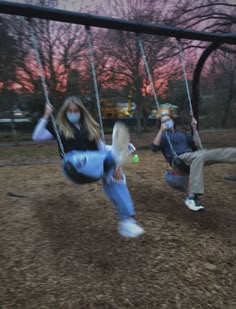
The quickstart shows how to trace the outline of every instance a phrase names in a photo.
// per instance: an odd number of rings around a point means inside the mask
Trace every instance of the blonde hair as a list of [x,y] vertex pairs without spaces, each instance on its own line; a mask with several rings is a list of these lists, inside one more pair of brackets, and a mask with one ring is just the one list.
[[98,141],[100,137],[100,132],[99,125],[90,114],[86,108],[83,104],[80,98],[75,96],[70,96],[65,99],[65,100],[57,115],[57,123],[59,130],[66,138],[66,139],[75,138],[74,134],[73,129],[68,120],[66,114],[69,104],[73,103],[74,104],[79,108],[81,117],[80,120],[81,127],[83,127],[86,131],[88,135],[88,139],[91,141],[93,140]]

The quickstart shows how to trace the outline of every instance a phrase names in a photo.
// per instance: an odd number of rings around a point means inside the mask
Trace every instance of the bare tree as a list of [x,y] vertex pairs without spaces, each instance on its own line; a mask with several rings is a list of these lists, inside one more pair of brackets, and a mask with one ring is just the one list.
[[20,87],[22,92],[32,92],[37,94],[40,88],[39,81],[39,74],[38,65],[36,62],[34,51],[32,48],[31,31],[30,27],[32,28],[37,39],[38,49],[41,59],[47,84],[51,99],[56,104],[62,93],[66,91],[68,74],[75,68],[79,69],[84,58],[84,49],[86,44],[84,31],[82,27],[75,25],[61,23],[57,23],[52,21],[39,20],[35,20],[30,24],[24,18],[13,17],[9,19],[10,30],[16,41],[16,47],[19,52],[16,61],[17,73],[14,81]]
[[[9,33],[8,28],[7,20],[3,18],[0,18],[0,33],[1,41],[5,43],[0,45],[0,81],[2,84],[2,88],[8,88],[8,84],[10,84],[12,80],[13,80],[16,73],[15,60],[18,54],[18,52],[16,46],[16,41],[14,37]],[[6,67],[6,63],[7,65],[7,70]]]
[[176,26],[181,26],[187,29],[191,29],[203,31],[216,32],[233,32],[233,29],[235,29],[236,17],[232,15],[232,12],[236,7],[234,0],[226,0],[222,1],[212,0],[202,0],[191,2],[184,0],[175,1],[175,6],[171,8],[175,13],[164,21],[169,25]]
[[[222,1],[212,0],[199,0],[194,2],[190,2],[185,0],[179,0],[170,8],[176,13],[167,18],[164,21],[167,25],[176,26],[184,28],[209,32],[225,33],[236,32],[236,18],[232,13],[236,8],[236,4],[234,0],[226,0]],[[219,107],[224,115],[221,124],[225,126],[229,118],[232,103],[235,99],[235,94],[233,90],[234,73],[231,70],[234,66],[230,59],[236,58],[231,55],[236,53],[235,46],[223,44],[218,49],[214,56],[208,59],[202,74],[202,93],[204,90],[204,97],[212,98],[215,97],[214,102],[216,105],[218,100],[221,100],[220,106]],[[186,61],[188,74],[189,78],[193,74],[194,68],[200,56],[200,49],[204,49],[211,43],[188,40],[190,41],[184,40],[185,59]],[[205,86],[211,83],[211,87],[207,87]],[[212,113],[215,113],[216,109],[213,108]],[[222,83],[218,83],[220,79]],[[223,102],[220,98],[224,98]],[[212,87],[213,84],[216,88]],[[219,114],[215,115],[216,118]]]
[[[210,0],[201,0],[190,3],[186,0],[175,1],[171,0],[166,1],[140,0],[129,1],[125,0],[105,0],[89,6],[85,1],[69,1],[74,10],[102,15],[107,15],[142,22],[155,23],[182,27],[196,30],[225,32],[234,30],[235,20],[230,11],[235,7],[233,0],[226,0],[222,2]],[[47,83],[52,100],[57,102],[63,92],[67,91],[69,86],[70,91],[76,91],[76,83],[78,87],[78,93],[93,93],[93,87],[87,47],[86,35],[82,26],[64,24],[51,21],[34,20],[34,27],[39,43],[39,49],[42,60]],[[146,98],[145,93],[150,93],[150,84],[145,71],[142,58],[139,51],[135,34],[108,30],[97,29],[93,31],[94,52],[98,85],[101,93],[108,87],[122,88],[126,86],[133,89],[133,95],[138,107],[138,125],[140,129],[140,120],[143,114],[148,114],[148,104],[145,104]],[[167,85],[167,80],[178,80],[182,75],[177,58],[178,51],[175,39],[146,35],[142,35],[146,55],[155,84],[157,94],[162,94],[161,85]],[[15,58],[17,73],[14,82],[21,86],[21,91],[39,93],[40,88],[37,67],[30,40],[30,36],[27,22],[22,18],[9,18],[11,34],[16,41],[16,46],[19,53]],[[189,78],[199,54],[196,55],[196,47],[205,47],[206,43],[199,44],[199,42],[184,41],[186,64]],[[46,6],[60,7],[61,3],[57,1],[41,0],[28,0],[29,3]],[[233,49],[228,46],[222,46],[222,50]]]
[[209,75],[211,75],[212,83],[211,91],[212,95],[212,100],[214,103],[213,117],[217,120],[219,125],[223,127],[234,125],[235,114],[236,94],[236,55],[231,53],[224,53],[219,50],[213,55],[212,60],[212,65],[210,70]]
[[[113,81],[115,85],[119,85],[122,87],[127,84],[132,88],[133,96],[137,106],[137,122],[138,130],[140,133],[141,125],[141,120],[143,114],[147,114],[145,102],[145,93],[148,87],[150,90],[150,82],[147,77],[142,58],[137,42],[137,36],[133,33],[114,31],[110,30],[106,32],[102,42],[104,54],[107,56],[108,60],[106,69],[108,78],[107,81],[109,82]],[[147,35],[142,35],[146,57],[149,64],[149,67],[154,80],[155,86],[157,86],[156,80],[162,81],[164,75],[166,75],[167,67],[163,70],[164,67],[170,59],[170,49],[173,50],[173,41],[169,40],[166,38]],[[139,0],[130,2],[124,0],[122,1],[113,1],[107,9],[117,16],[124,18],[141,22],[151,22],[155,23],[159,22],[164,15],[160,10],[158,15],[158,4],[153,5],[153,1],[147,0]],[[161,89],[156,89],[159,94]],[[163,1],[163,6],[165,6]]]
[[12,119],[11,123],[11,127],[13,135],[13,139],[17,145],[17,139],[14,120],[14,114],[16,93],[12,89],[12,84],[14,80],[16,73],[16,69],[15,60],[18,55],[18,51],[16,47],[16,42],[14,37],[9,33],[7,20],[4,18],[0,18],[0,35],[2,43],[0,47],[0,112],[6,115]]

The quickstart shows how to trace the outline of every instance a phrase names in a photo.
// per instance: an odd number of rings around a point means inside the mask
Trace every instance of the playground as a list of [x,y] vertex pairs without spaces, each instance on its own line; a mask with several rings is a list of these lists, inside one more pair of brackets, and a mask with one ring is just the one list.
[[[15,143],[4,140],[0,145],[0,283],[0,309],[198,309],[236,309],[236,267],[236,208],[235,165],[221,164],[206,166],[204,175],[206,191],[201,201],[206,211],[193,212],[184,205],[185,194],[171,188],[164,181],[163,174],[170,168],[161,153],[152,153],[149,147],[156,133],[156,116],[168,117],[162,110],[162,103],[184,109],[191,119],[193,135],[198,136],[197,120],[206,120],[208,130],[200,132],[196,146],[201,150],[201,142],[205,148],[236,147],[234,84],[234,50],[229,47],[236,44],[235,32],[230,32],[235,24],[230,14],[234,6],[230,1],[222,10],[222,3],[215,3],[221,7],[215,10],[212,0],[193,7],[187,0],[177,5],[161,6],[159,1],[151,1],[145,6],[135,5],[128,11],[130,0],[123,6],[124,14],[113,15],[115,7],[110,7],[106,16],[82,9],[83,1],[71,11],[57,7],[57,1],[35,1],[8,2],[0,0],[0,13],[8,16],[0,19],[4,44],[0,54],[2,66],[1,87],[2,121],[10,124]],[[136,146],[136,160],[131,160],[124,169],[129,190],[134,201],[137,222],[145,229],[145,233],[137,238],[122,238],[117,231],[118,222],[114,208],[104,194],[101,181],[77,185],[63,176],[56,143],[48,140],[56,138],[67,175],[76,175],[75,179],[95,179],[96,168],[90,168],[90,175],[81,173],[82,157],[77,168],[66,158],[71,152],[97,150],[100,136],[104,137],[103,113],[110,120],[122,116],[136,123],[129,128],[136,129],[138,134],[131,133],[131,142]],[[32,129],[28,140],[16,132],[14,101],[34,120],[41,114],[41,103],[46,103],[39,133],[33,133],[33,140],[41,143],[32,142]],[[111,182],[106,184],[111,192],[110,196],[118,210],[128,208],[126,183],[115,175]],[[81,103],[78,94],[83,94],[94,113],[95,106],[101,132]],[[122,100],[112,105],[102,106],[100,99],[101,89],[111,100],[122,91]],[[174,149],[166,130],[174,130],[174,125],[167,127],[168,120],[162,122],[168,143],[174,157],[186,153]],[[100,167],[120,162],[113,142],[113,162],[101,161]],[[121,224],[135,226],[137,235],[137,226],[130,211],[129,216],[121,220]],[[146,126],[140,122],[145,118],[154,124],[147,134]],[[156,89],[164,80],[162,102],[158,99],[160,91]],[[192,190],[188,196],[195,204],[198,191]],[[72,95],[66,105],[60,106],[64,94]],[[126,191],[111,189],[118,181]],[[213,56],[206,72],[201,73],[211,54]],[[52,112],[60,107],[59,116],[56,121]],[[106,134],[106,143],[111,145],[111,134]],[[119,198],[118,208],[115,199],[119,193],[126,203]],[[119,140],[118,128],[112,139]],[[128,95],[128,104],[121,104]],[[186,68],[184,54],[188,59]],[[137,107],[136,115],[132,101]],[[226,128],[219,131],[211,128]],[[101,159],[101,152],[95,154]],[[226,20],[222,24],[222,14]],[[136,235],[134,230],[128,235]]]
[[[152,153],[148,148],[154,133],[144,134],[139,138],[131,134],[131,140],[137,148],[140,159],[138,163],[131,162],[125,169],[128,185],[135,204],[138,220],[147,232],[139,238],[133,240],[121,238],[117,232],[117,222],[114,210],[104,193],[100,182],[78,186],[67,180],[62,173],[55,143],[12,146],[1,146],[0,173],[0,239],[1,251],[0,255],[1,273],[0,308],[74,308],[101,308],[105,309],[118,308],[165,308],[204,309],[208,308],[231,309],[236,307],[235,289],[236,227],[235,223],[236,215],[235,201],[236,197],[235,182],[223,178],[228,175],[235,175],[235,165],[222,164],[205,167],[206,193],[202,201],[207,211],[199,213],[191,212],[183,203],[184,195],[166,185],[162,176],[168,167],[161,154]],[[205,148],[236,146],[235,130],[200,133]],[[107,136],[108,143],[111,136]]]

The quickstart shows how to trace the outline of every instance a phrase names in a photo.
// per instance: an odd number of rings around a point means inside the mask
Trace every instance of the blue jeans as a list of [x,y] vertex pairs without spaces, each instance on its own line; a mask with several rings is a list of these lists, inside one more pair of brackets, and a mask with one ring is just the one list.
[[67,153],[63,161],[62,167],[66,161],[71,162],[78,172],[90,177],[98,179],[102,179],[103,183],[103,187],[106,194],[109,199],[115,207],[118,214],[120,220],[124,220],[130,217],[135,215],[135,212],[132,199],[129,192],[128,188],[126,184],[126,177],[122,171],[122,179],[120,180],[115,179],[113,176],[115,169],[115,164],[112,159],[110,151],[72,151]]
[[168,185],[169,185],[173,188],[178,190],[182,192],[188,192],[188,176],[183,176],[174,174],[172,171],[168,171],[164,173],[164,178]]

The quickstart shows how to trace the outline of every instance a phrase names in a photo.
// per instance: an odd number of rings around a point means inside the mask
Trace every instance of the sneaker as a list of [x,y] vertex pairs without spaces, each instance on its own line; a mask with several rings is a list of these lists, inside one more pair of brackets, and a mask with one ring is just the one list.
[[133,238],[137,237],[143,234],[144,233],[144,229],[140,226],[138,225],[134,219],[128,219],[120,221],[118,229],[119,234],[124,237]]
[[200,205],[200,201],[198,199],[190,198],[186,198],[184,202],[185,202],[185,204],[190,210],[195,211],[203,211],[204,209],[204,207]]
[[116,164],[121,165],[122,165],[127,161],[129,153],[129,147],[128,149],[129,143],[129,139],[130,141],[128,130],[126,126],[122,123],[120,122],[116,122],[113,129],[112,140],[112,155]]

